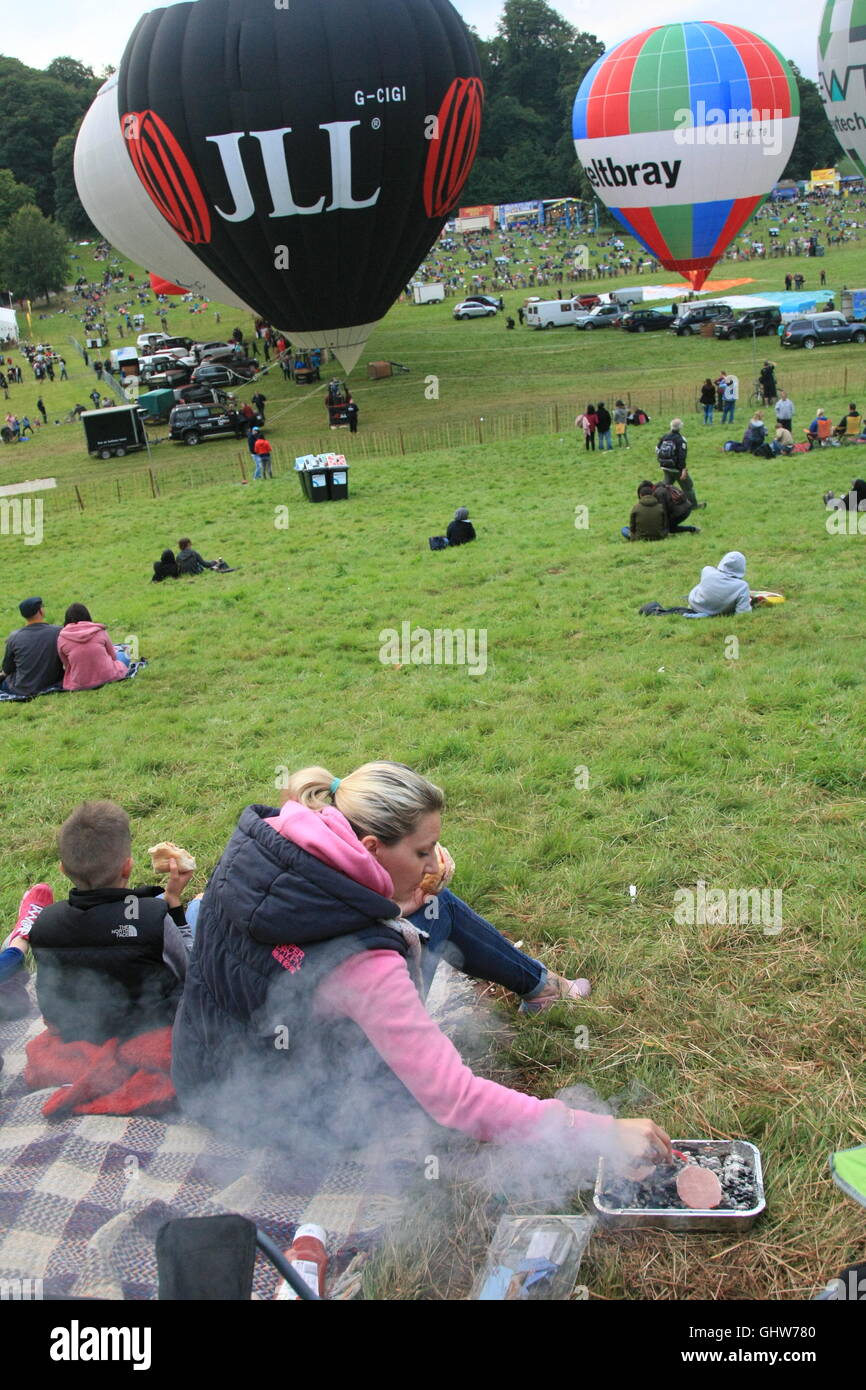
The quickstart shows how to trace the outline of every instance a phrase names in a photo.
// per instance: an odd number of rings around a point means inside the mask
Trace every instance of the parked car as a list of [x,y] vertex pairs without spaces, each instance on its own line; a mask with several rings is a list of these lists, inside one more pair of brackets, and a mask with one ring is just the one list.
[[866,342],[866,326],[858,322],[849,323],[840,312],[824,312],[791,320],[785,327],[781,340],[782,345],[786,347],[802,347],[806,349],[814,349],[817,345],[846,343],[853,342],[859,344]]
[[764,336],[777,333],[778,328],[782,321],[781,311],[776,307],[762,307],[745,311],[731,319],[722,319],[714,322],[714,336],[723,340],[750,338],[754,336]]
[[666,311],[651,309],[642,309],[627,313],[623,319],[622,326],[626,331],[642,333],[670,328],[672,317],[670,310]]
[[599,306],[602,302],[598,295],[590,293],[574,296],[574,301],[582,309],[591,309]]
[[207,358],[211,356],[214,352],[218,353],[224,351],[233,351],[235,345],[224,340],[201,343],[193,343],[191,351],[196,358],[198,362],[202,362]]
[[576,314],[574,318],[574,325],[577,330],[588,331],[603,327],[619,326],[625,312],[619,304],[602,304],[588,312]]
[[188,364],[182,362],[179,358],[163,354],[139,358],[140,376],[148,378],[169,372],[185,371],[188,379],[190,375],[190,368]]
[[466,295],[466,302],[479,303],[492,307],[498,310],[504,310],[504,301],[501,297],[482,295]]
[[680,336],[693,335],[699,333],[703,324],[715,321],[724,318],[733,318],[733,311],[728,305],[720,304],[704,303],[695,305],[690,310],[681,310],[677,315],[673,316],[669,325],[671,331]]
[[179,403],[188,403],[202,402],[228,405],[230,408],[234,408],[235,397],[219,389],[204,385],[198,386],[188,385],[174,391],[175,400]]
[[453,311],[453,318],[460,320],[473,317],[494,317],[498,311],[495,305],[470,299],[465,299],[457,304]]
[[192,383],[196,385],[221,386],[229,386],[243,380],[251,380],[257,373],[259,366],[257,361],[250,359],[239,359],[230,365],[204,363],[192,373]]
[[199,444],[202,440],[210,437],[230,434],[240,439],[245,433],[245,419],[239,412],[219,404],[180,404],[172,410],[169,419],[169,434],[171,439],[192,446]]

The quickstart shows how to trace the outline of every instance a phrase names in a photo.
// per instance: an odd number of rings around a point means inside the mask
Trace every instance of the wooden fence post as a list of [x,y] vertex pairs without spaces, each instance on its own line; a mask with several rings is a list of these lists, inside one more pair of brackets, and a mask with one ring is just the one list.
[[243,483],[247,481],[242,451],[238,455],[238,462]]
[[85,510],[85,507],[77,484],[75,484],[75,491],[79,507],[82,512]]
[[559,410],[558,403],[554,403],[554,432],[558,433],[560,427],[559,422]]
[[402,429],[398,430],[399,438],[401,456],[405,456],[405,449],[404,438]]
[[157,498],[158,494],[156,482],[152,468],[148,467],[148,471],[150,479],[151,489],[153,498]]

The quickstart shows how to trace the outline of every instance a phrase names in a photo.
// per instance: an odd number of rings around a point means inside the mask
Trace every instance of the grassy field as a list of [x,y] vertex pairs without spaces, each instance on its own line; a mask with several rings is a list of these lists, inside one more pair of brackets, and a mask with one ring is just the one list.
[[[148,843],[168,837],[190,846],[207,874],[245,803],[272,800],[279,769],[320,762],[338,775],[372,757],[406,760],[446,789],[445,841],[457,859],[456,891],[559,972],[593,979],[592,1001],[516,1024],[503,1068],[540,1096],[580,1081],[606,1097],[637,1081],[655,1097],[646,1109],[675,1137],[743,1136],[763,1151],[769,1213],[748,1237],[605,1236],[594,1240],[580,1275],[595,1298],[786,1298],[803,1296],[864,1250],[866,1219],[829,1181],[827,1153],[863,1141],[865,1036],[862,889],[864,686],[861,610],[864,538],[828,534],[820,493],[865,471],[857,448],[769,462],[721,452],[722,430],[686,421],[703,533],[630,549],[618,537],[640,478],[654,475],[655,428],[634,432],[629,453],[585,456],[570,425],[575,407],[602,394],[672,392],[672,404],[693,404],[696,382],[721,365],[752,381],[752,346],[650,336],[507,333],[501,320],[452,323],[446,306],[398,306],[371,339],[369,355],[407,362],[411,376],[354,385],[364,431],[404,429],[406,456],[355,456],[346,433],[333,436],[351,460],[351,501],[317,508],[305,503],[286,465],[320,427],[323,405],[290,383],[264,388],[282,467],[272,484],[227,481],[70,512],[46,499],[43,544],[2,535],[3,607],[11,630],[20,596],[42,593],[51,621],[81,600],[118,640],[134,633],[150,665],[134,683],[2,708],[6,804],[0,835],[0,911],[9,922],[24,886],[40,878],[60,886],[54,846],[57,826],[83,797],[114,797],[130,810],[143,875]],[[638,616],[641,602],[681,603],[704,566],[734,547],[747,555],[752,586],[782,589],[787,604],[734,619],[695,623]],[[856,348],[775,356],[804,424],[819,405],[836,415],[866,384],[866,355]],[[76,427],[48,427],[31,443],[2,449],[2,482],[53,475],[68,483],[141,474],[141,459],[89,464]],[[455,419],[560,405],[560,432],[413,453],[412,439],[436,413]],[[381,661],[382,633],[403,624],[486,632],[487,669]],[[445,1237],[435,1250],[411,1246],[377,1272],[374,1288],[402,1297],[461,1296],[469,1273]],[[696,886],[782,891],[781,930],[758,923],[680,925],[675,919],[676,892]],[[207,557],[222,553],[239,571],[157,586],[148,583],[152,559],[186,533]],[[466,550],[431,554],[425,541],[467,504],[481,539]],[[851,247],[825,258],[829,283],[866,284],[866,248]],[[236,458],[234,443],[157,449],[182,469]],[[70,355],[72,381],[45,388],[51,414],[92,387]],[[63,317],[34,322],[34,335],[62,344]],[[777,287],[790,260],[744,269]],[[19,415],[36,401],[32,380],[10,392]],[[488,1217],[475,1211],[472,1238],[480,1250]],[[439,401],[424,399],[425,376],[439,376]],[[588,1028],[588,1048],[576,1044],[575,1026]]]

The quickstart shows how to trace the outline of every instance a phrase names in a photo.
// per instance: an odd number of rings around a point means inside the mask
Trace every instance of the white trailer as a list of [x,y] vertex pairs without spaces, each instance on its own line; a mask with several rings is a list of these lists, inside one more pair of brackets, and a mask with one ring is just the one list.
[[413,300],[415,304],[424,304],[444,301],[445,295],[445,286],[440,283],[431,283],[427,284],[413,284]]

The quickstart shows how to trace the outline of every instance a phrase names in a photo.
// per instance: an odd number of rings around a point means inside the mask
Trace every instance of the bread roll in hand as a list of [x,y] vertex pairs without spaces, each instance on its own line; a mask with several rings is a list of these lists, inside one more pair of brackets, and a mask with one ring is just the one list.
[[450,854],[441,844],[437,843],[435,851],[439,868],[437,873],[426,873],[421,881],[420,888],[421,893],[425,895],[436,895],[450,883],[455,871],[455,864]]
[[182,848],[171,842],[161,842],[148,849],[154,871],[158,873],[170,873],[171,869],[170,861],[174,859],[180,872],[193,872],[197,867],[195,858]]

